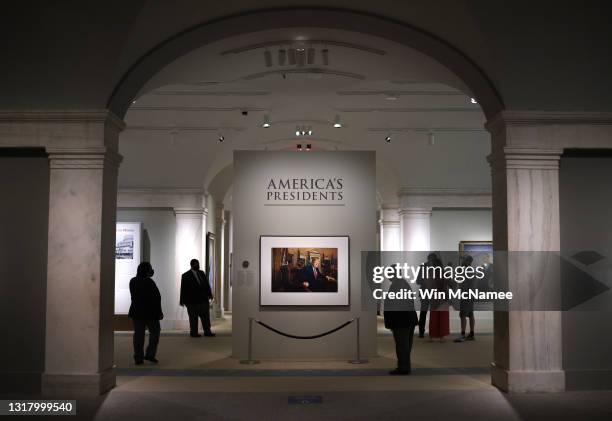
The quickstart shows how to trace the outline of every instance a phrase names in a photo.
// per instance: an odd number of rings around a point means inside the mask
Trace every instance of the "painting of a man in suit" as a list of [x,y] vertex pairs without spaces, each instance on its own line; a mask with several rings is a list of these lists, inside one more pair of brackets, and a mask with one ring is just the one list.
[[337,248],[304,249],[294,248],[273,248],[272,253],[272,292],[302,292],[306,293],[327,292],[337,292]]

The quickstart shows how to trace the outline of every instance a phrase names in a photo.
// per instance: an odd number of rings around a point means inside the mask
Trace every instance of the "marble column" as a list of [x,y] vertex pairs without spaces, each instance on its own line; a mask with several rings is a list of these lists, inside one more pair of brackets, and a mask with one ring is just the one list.
[[[493,153],[489,157],[492,169],[493,197],[493,242],[495,250],[520,251],[560,251],[559,205],[559,162],[562,149],[507,144],[509,140],[517,141],[517,135],[512,139],[506,136],[506,131],[495,133]],[[554,311],[500,311],[494,313],[494,361],[492,365],[492,383],[501,389],[510,392],[552,392],[565,390],[565,376],[562,367],[562,336],[561,313]],[[520,265],[511,253],[502,277],[507,279],[508,289],[515,291],[531,287],[540,281],[543,275],[558,280],[558,263],[536,268],[531,265]],[[560,286],[549,285],[549,294],[560,294]]]
[[430,247],[430,224],[432,212],[432,208],[428,207],[409,207],[405,208],[401,208],[399,212],[400,219],[401,247],[402,251],[429,251]]
[[[202,207],[175,207],[174,211],[176,219],[175,244],[175,278],[177,283],[178,291],[180,291],[180,286],[181,274],[190,269],[191,259],[198,259],[200,262],[200,267],[205,269],[205,248],[204,243],[206,238],[205,234],[206,218],[208,213],[206,208]],[[174,316],[176,320],[188,321],[188,316],[185,307],[179,307],[177,312],[181,313]],[[175,328],[185,328],[189,325],[184,321],[182,324],[175,326]]]
[[215,293],[215,299],[213,305],[214,318],[221,318],[223,315],[223,301],[224,293],[223,289],[224,265],[225,221],[224,205],[220,204],[216,207],[215,217],[216,215],[215,225],[216,237],[215,246],[215,266],[216,270],[214,275]]
[[42,390],[44,394],[64,397],[76,394],[101,394],[115,386],[113,321],[114,305],[114,268],[117,178],[118,168],[121,158],[114,150],[103,146],[77,147],[55,147],[47,147],[50,163],[49,225],[48,242],[45,359],[45,371],[42,377]]
[[383,206],[379,223],[380,224],[381,246],[381,251],[401,251],[401,232],[399,211],[398,207],[387,207]]

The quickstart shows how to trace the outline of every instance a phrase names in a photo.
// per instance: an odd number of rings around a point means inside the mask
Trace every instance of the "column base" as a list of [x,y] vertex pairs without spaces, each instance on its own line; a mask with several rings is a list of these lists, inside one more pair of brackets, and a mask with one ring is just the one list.
[[115,387],[116,383],[116,371],[114,366],[102,372],[93,374],[43,374],[42,379],[42,394],[45,396],[69,396],[97,396],[105,393]]
[[539,370],[509,370],[499,367],[492,363],[491,368],[491,374],[492,384],[503,391],[511,393],[545,392],[552,393],[565,391],[565,372],[562,370],[553,370],[549,371]]

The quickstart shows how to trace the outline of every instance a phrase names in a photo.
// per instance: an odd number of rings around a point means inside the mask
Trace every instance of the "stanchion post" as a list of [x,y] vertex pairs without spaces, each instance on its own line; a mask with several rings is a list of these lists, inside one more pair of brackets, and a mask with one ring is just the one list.
[[362,364],[370,362],[366,359],[361,359],[360,350],[360,319],[358,316],[356,319],[356,359],[348,361],[350,362],[348,363],[355,364]]
[[250,365],[259,363],[259,361],[252,358],[252,331],[253,323],[254,319],[251,317],[249,317],[249,324],[248,345],[248,359],[246,360],[242,360],[241,359],[240,364],[248,364]]

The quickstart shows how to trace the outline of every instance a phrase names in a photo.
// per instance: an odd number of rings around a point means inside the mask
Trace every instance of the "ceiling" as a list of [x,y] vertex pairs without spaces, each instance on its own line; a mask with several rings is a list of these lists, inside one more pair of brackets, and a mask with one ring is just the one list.
[[[461,81],[440,64],[418,52],[386,40],[351,32],[314,28],[292,29],[259,32],[228,39],[199,48],[170,64],[149,81],[130,108],[126,116],[127,127],[120,137],[120,151],[124,158],[119,177],[119,187],[186,188],[206,188],[222,200],[231,186],[232,151],[239,149],[274,150],[296,150],[296,144],[311,145],[313,150],[373,150],[377,152],[377,183],[380,203],[397,203],[396,191],[403,186],[485,188],[490,186],[489,170],[485,158],[489,151],[489,134],[482,129],[486,118]],[[312,130],[312,136],[296,136],[296,129]],[[290,49],[296,52],[296,64],[289,64]],[[313,48],[314,62],[308,63],[308,49]],[[337,117],[341,120],[342,128],[332,127]],[[279,50],[284,50],[284,64],[280,64]],[[264,121],[270,121],[270,128],[261,127]],[[323,50],[327,50],[326,64]]]

